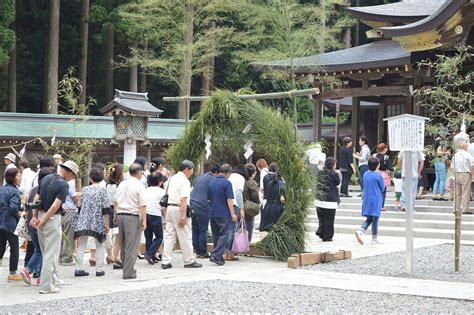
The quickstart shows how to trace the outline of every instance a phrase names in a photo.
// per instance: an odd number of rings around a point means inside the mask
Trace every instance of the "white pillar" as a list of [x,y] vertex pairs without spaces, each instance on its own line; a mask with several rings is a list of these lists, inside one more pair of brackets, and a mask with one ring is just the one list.
[[124,165],[130,166],[135,160],[136,159],[137,145],[137,144],[136,140],[128,139],[124,141]]

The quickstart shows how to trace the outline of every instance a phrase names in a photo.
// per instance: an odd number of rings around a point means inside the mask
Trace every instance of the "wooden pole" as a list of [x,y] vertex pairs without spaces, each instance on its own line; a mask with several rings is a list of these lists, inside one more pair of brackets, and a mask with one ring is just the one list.
[[336,101],[336,117],[335,128],[334,147],[334,159],[338,158],[337,157],[338,147],[339,134],[340,120],[340,100]]
[[[282,92],[255,94],[241,95],[235,94],[236,97],[246,100],[258,100],[275,99],[292,97],[301,96],[305,96],[319,94],[320,92],[319,88],[310,88],[312,89],[295,90]],[[164,97],[162,101],[169,102],[184,101],[195,102],[199,102],[204,101],[210,98],[210,96],[180,96],[176,97]]]
[[[454,172],[455,177],[454,194],[454,203],[455,225],[455,257],[454,261],[455,267],[454,265],[455,272],[459,272],[460,266],[460,250],[461,228],[461,223],[462,213],[460,207],[460,206],[456,197],[457,189],[457,184],[458,176],[457,172]],[[454,167],[455,160],[453,157],[453,165],[450,167]]]

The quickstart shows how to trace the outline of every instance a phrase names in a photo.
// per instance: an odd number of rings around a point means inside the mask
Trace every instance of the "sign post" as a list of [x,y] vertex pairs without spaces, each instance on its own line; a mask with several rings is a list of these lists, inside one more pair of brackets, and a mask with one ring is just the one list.
[[402,170],[403,186],[405,192],[406,206],[406,270],[408,274],[413,274],[413,254],[414,250],[413,241],[414,235],[413,228],[414,212],[413,177],[418,176],[417,172],[413,175],[413,152],[422,151],[424,147],[425,121],[429,118],[406,114],[383,119],[388,122],[389,148],[393,151],[400,151],[403,156]]

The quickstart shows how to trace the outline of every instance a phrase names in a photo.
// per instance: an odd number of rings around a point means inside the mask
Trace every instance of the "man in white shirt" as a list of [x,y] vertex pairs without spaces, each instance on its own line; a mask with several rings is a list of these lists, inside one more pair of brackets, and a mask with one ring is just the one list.
[[143,175],[141,165],[134,163],[129,168],[130,177],[118,185],[116,192],[116,210],[114,218],[115,224],[118,224],[121,249],[121,260],[123,267],[123,279],[135,279],[137,276],[136,271],[134,268],[137,257],[137,249],[141,238],[141,234],[146,228],[146,211],[145,188],[140,181]]
[[470,214],[469,207],[470,196],[471,176],[471,169],[474,165],[474,158],[467,150],[469,143],[465,141],[459,142],[459,148],[458,152],[454,155],[453,160],[453,166],[455,174],[455,193],[455,204],[457,208],[456,211],[460,208],[463,214]]
[[[16,158],[15,154],[11,153],[8,153],[4,158],[4,163],[6,166],[4,174],[5,174],[6,171],[11,168],[16,168],[15,161],[16,163]],[[5,177],[3,180],[3,186],[7,185],[6,184]]]
[[420,151],[412,151],[412,161],[411,165],[405,165],[403,162],[405,151],[400,151],[398,158],[398,164],[401,170],[402,180],[402,186],[401,205],[402,211],[406,211],[406,183],[407,177],[406,179],[407,168],[410,167],[412,168],[412,190],[413,208],[415,205],[416,195],[418,183],[418,180],[422,178],[422,172],[424,165],[424,159],[425,161],[424,154]]
[[20,192],[25,196],[25,200],[27,200],[29,196],[30,192],[33,187],[33,183],[36,176],[36,174],[29,166],[29,162],[26,160],[21,160],[19,163],[20,169],[22,172],[22,177],[21,184],[19,188]]
[[194,260],[192,241],[192,236],[191,219],[187,217],[187,208],[190,196],[191,186],[189,179],[194,172],[194,164],[188,160],[184,160],[180,163],[179,172],[170,178],[167,183],[168,203],[166,219],[166,228],[164,238],[164,248],[162,265],[162,269],[168,269],[173,268],[171,264],[173,248],[176,242],[176,238],[178,239],[183,256],[184,268],[199,268],[203,266]]

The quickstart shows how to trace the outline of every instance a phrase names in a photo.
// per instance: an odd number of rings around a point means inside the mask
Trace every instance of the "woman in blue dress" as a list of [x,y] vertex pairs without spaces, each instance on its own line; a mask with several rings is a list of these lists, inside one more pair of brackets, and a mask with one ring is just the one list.
[[362,216],[366,216],[366,221],[361,226],[360,230],[355,232],[356,240],[362,245],[364,244],[363,235],[372,223],[372,244],[379,244],[377,239],[378,223],[381,212],[383,197],[382,195],[385,188],[383,178],[377,170],[379,166],[380,162],[378,158],[371,157],[368,161],[369,170],[365,173],[363,178],[364,184],[362,211]]

